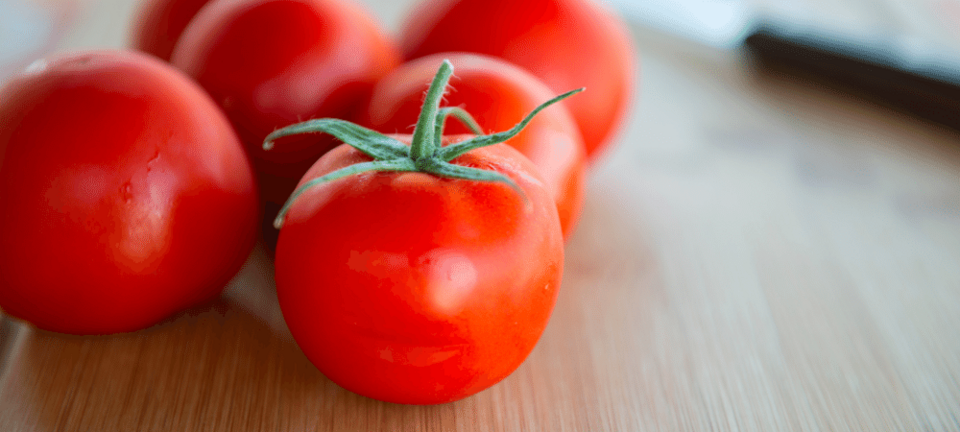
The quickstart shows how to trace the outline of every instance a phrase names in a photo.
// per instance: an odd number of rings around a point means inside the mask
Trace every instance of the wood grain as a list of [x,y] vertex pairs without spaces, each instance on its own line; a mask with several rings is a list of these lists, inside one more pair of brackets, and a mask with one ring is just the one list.
[[[513,375],[487,391],[453,404],[423,407],[387,404],[350,394],[320,375],[286,334],[271,291],[272,264],[259,249],[221,303],[181,315],[153,328],[131,334],[97,337],[73,337],[4,324],[0,338],[0,430],[11,431],[681,431],[960,431],[960,134],[923,123],[812,84],[751,70],[738,54],[712,51],[634,28],[644,60],[638,104],[616,147],[593,169],[582,222],[567,247],[563,288],[549,327],[533,354]],[[387,22],[393,27],[402,8],[391,2]]]

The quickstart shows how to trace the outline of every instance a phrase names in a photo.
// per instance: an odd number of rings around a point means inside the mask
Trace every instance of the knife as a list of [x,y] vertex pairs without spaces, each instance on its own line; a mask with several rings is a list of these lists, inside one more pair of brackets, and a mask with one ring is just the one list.
[[829,86],[955,129],[960,131],[960,55],[952,48],[928,40],[890,35],[859,33],[802,22],[751,14],[749,6],[738,0],[609,0],[629,19],[637,24],[672,34],[708,46],[725,50],[744,49],[758,67],[818,81]]

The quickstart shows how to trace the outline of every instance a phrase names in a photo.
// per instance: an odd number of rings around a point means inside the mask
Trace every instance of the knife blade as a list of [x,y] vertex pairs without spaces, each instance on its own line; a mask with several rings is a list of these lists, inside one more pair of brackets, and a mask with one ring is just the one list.
[[758,14],[743,0],[610,0],[628,19],[639,25],[665,32],[714,48],[726,50],[741,49],[747,51],[757,67],[816,81],[875,102],[955,129],[960,130],[960,53],[951,47],[926,39],[879,32],[855,32],[806,22],[802,19],[790,20],[782,16],[774,18]]

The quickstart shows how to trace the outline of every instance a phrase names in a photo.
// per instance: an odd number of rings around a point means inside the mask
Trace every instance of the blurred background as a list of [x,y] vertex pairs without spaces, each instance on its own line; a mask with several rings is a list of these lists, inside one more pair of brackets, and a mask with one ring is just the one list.
[[[843,1],[819,0],[602,0],[617,10],[634,26],[634,30],[652,37],[674,38],[713,52],[736,50],[760,24],[774,23],[781,31],[773,36],[774,46],[753,46],[764,58],[777,57],[808,72],[824,63],[823,59],[803,59],[795,46],[786,46],[783,39],[807,48],[841,51],[856,57],[854,64],[835,65],[834,70],[814,70],[807,78],[821,79],[840,69],[856,82],[869,81],[875,70],[860,70],[864,60],[875,60],[894,67],[895,72],[917,73],[925,77],[933,76],[952,84],[955,98],[960,99],[960,0],[855,0]],[[0,4],[0,81],[47,53],[82,48],[127,46],[139,2],[134,0],[3,0]],[[396,32],[404,13],[414,1],[361,0],[389,30]],[[930,97],[922,96],[918,101],[907,102],[906,111],[917,113],[916,105],[926,104]],[[913,87],[886,96],[895,102],[906,93],[918,93]],[[880,84],[885,87],[903,76],[893,75]],[[937,121],[960,127],[960,118]],[[936,110],[960,108],[960,102],[953,100],[953,104]],[[866,88],[861,93],[878,93],[878,88]]]
[[[635,24],[678,34],[723,36],[730,37],[756,17],[771,17],[801,24],[808,24],[903,44],[928,44],[960,48],[960,0],[853,0],[847,1],[811,0],[604,0]],[[127,40],[134,12],[139,2],[135,0],[3,0],[0,4],[0,76],[8,75],[49,51],[86,47],[117,47]],[[403,12],[413,2],[361,0],[388,28],[396,30]]]
[[[436,430],[475,427],[479,430],[887,430],[956,432],[960,425],[960,185],[960,132],[943,125],[959,117],[957,92],[899,90],[884,97],[875,89],[912,83],[903,73],[925,76],[948,89],[960,86],[955,58],[960,51],[960,0],[608,0],[630,23],[641,64],[633,109],[609,155],[591,171],[582,222],[567,246],[563,287],[552,321],[536,350],[518,372],[491,390],[457,404],[426,408],[383,405],[337,393],[308,365],[288,360],[300,354],[238,314],[198,326],[184,319],[147,333],[92,341],[42,334],[26,343],[19,373],[0,376],[0,400],[50,408],[52,418],[94,419],[96,408],[50,404],[80,395],[125,406],[118,392],[81,371],[123,372],[135,384],[153,389],[155,374],[170,379],[136,411],[161,418],[185,394],[198,394],[197,425],[244,418],[249,411],[280,422],[319,422],[331,418],[329,430],[360,430],[383,419],[398,425],[429,424]],[[83,48],[126,46],[138,0],[0,0],[0,81],[45,53]],[[266,252],[260,250],[230,288],[233,298],[275,329],[283,326],[268,291],[238,289],[270,286],[273,274]],[[394,34],[415,0],[359,0]],[[209,369],[160,365],[152,373],[136,363],[166,356],[168,351],[198,353]],[[759,22],[779,22],[753,50],[786,68],[755,61],[740,48]],[[810,47],[851,56],[833,61],[832,78],[811,66]],[[262,389],[283,380],[259,371],[269,361],[294,390],[277,387],[285,405]],[[921,114],[949,114],[932,122],[903,113],[916,112],[918,95]],[[21,415],[13,404],[0,408],[0,421]],[[243,397],[208,398],[212,383],[226,383],[214,391]],[[854,72],[854,81],[837,80],[837,72]],[[865,60],[894,75],[862,67]],[[64,372],[56,376],[47,372],[62,362]],[[137,359],[111,367],[111,359]]]

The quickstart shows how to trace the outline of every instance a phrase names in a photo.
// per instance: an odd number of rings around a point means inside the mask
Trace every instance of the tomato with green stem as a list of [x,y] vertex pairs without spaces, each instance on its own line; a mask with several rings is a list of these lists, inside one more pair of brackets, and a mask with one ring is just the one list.
[[[516,369],[529,354],[545,328],[555,302],[562,276],[563,241],[555,204],[533,164],[514,149],[501,143],[517,134],[541,107],[509,131],[489,135],[443,137],[443,121],[450,115],[470,121],[462,110],[437,110],[453,67],[445,61],[431,85],[413,136],[387,136],[339,119],[318,119],[281,129],[269,136],[264,148],[270,148],[274,139],[299,133],[326,132],[347,143],[322,156],[306,175],[275,221],[280,230],[275,261],[277,292],[283,315],[298,345],[323,374],[350,391],[385,401],[412,404],[444,403],[466,397],[495,384]],[[556,102],[574,91],[543,104]]]
[[[445,53],[417,59],[402,65],[380,80],[375,87],[369,104],[356,117],[357,123],[382,132],[404,132],[416,121],[429,80],[445,57],[453,64],[457,71],[450,84],[452,90],[444,95],[445,104],[464,109],[475,118],[479,128],[488,131],[504,130],[514,125],[543,101],[552,97],[553,93],[548,87],[528,72],[516,66],[494,57],[465,53]],[[543,110],[517,135],[505,142],[530,159],[538,168],[548,191],[556,202],[564,235],[567,239],[573,231],[582,207],[586,165],[585,149],[576,123],[566,108],[559,104]],[[446,125],[445,133],[452,134],[475,132],[455,122]]]

